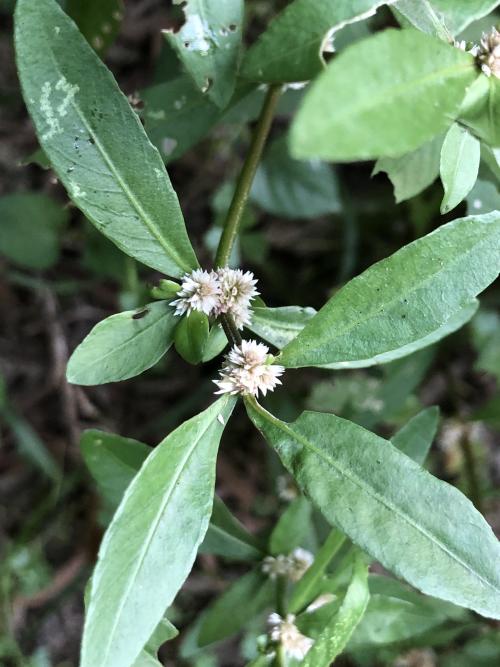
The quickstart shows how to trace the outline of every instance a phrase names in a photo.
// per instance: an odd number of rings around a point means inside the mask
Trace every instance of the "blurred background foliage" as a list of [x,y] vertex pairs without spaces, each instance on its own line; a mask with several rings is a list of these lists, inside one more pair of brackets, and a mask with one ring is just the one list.
[[[199,367],[187,365],[173,351],[141,378],[85,389],[65,383],[65,367],[69,354],[97,321],[117,311],[145,304],[159,275],[122,254],[73,207],[39,149],[22,100],[15,71],[12,38],[12,0],[0,0],[0,348],[0,665],[19,667],[76,667],[83,614],[82,594],[110,510],[84,465],[78,439],[83,428],[108,430],[154,445],[169,431],[208,403],[219,360]],[[263,299],[270,306],[298,305],[320,307],[345,281],[417,237],[460,215],[499,209],[498,183],[484,161],[475,188],[451,215],[440,216],[442,185],[381,163],[375,176],[372,162],[342,165],[292,160],[288,152],[285,131],[304,91],[290,87],[282,97],[270,141],[256,178],[233,263],[250,268],[257,275]],[[496,532],[500,533],[500,290],[495,285],[486,292],[471,323],[439,344],[392,363],[367,370],[335,372],[310,369],[286,373],[286,389],[269,396],[267,403],[281,418],[292,419],[304,408],[334,412],[389,437],[427,406],[439,405],[441,420],[427,465],[433,473],[459,487],[485,515]],[[61,3],[112,70],[167,164],[201,263],[210,265],[233,189],[265,91],[239,83],[227,110],[221,111],[196,90],[159,29],[181,25],[181,8],[163,0],[65,0]],[[340,664],[405,667],[493,667],[500,664],[499,625],[464,612],[458,620],[422,611],[418,618],[380,596]],[[294,494],[280,467],[239,410],[225,435],[218,467],[217,493],[252,533],[268,534]],[[246,569],[220,558],[201,553],[191,576],[178,598],[171,619],[180,629],[189,627],[202,609]],[[169,642],[162,650],[164,665],[234,666],[252,658],[262,618],[255,618],[242,636],[207,651],[197,651],[195,639]],[[335,37],[337,50],[395,22],[389,10],[381,9],[372,19],[346,27]],[[285,2],[247,1],[246,40],[251,43]],[[476,40],[492,23],[492,16],[471,25],[463,38]],[[316,538],[325,534],[320,518],[316,517]]]

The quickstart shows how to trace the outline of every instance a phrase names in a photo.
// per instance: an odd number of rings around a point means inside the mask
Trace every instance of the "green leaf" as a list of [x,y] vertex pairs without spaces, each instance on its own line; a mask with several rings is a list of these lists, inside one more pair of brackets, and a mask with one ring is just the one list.
[[441,206],[441,213],[445,214],[457,206],[467,195],[475,184],[478,175],[480,159],[480,142],[469,131],[455,122],[449,130],[442,145],[440,163],[440,173],[445,193]]
[[123,16],[124,9],[122,0],[67,0],[65,6],[66,11],[70,17],[74,20],[82,34],[98,53],[104,53],[113,42],[118,34]]
[[4,195],[0,200],[0,253],[18,265],[31,269],[41,270],[49,268],[57,262],[59,255],[60,233],[68,218],[68,211],[51,198],[43,194],[34,193]]
[[354,561],[353,568],[353,575],[340,609],[323,630],[308,653],[304,662],[304,667],[328,667],[333,661],[344,649],[356,627],[361,620],[366,610],[370,596],[368,586],[368,569],[361,554],[358,554]]
[[193,311],[180,319],[176,327],[174,337],[175,347],[180,356],[189,363],[194,364],[198,364],[202,361],[209,336],[209,324],[207,315],[198,311]]
[[416,196],[435,181],[439,174],[440,156],[443,137],[439,135],[415,150],[400,157],[392,158],[382,158],[377,161],[373,170],[372,176],[382,172],[386,172],[394,187],[394,192],[396,204]]
[[174,638],[179,634],[177,629],[164,617],[157,626],[146,646],[141,652],[131,667],[163,667],[157,657],[158,650],[164,643]]
[[198,637],[198,646],[205,646],[231,636],[240,631],[252,618],[273,604],[274,587],[270,579],[264,576],[259,567],[243,576],[227,589],[204,614]]
[[242,65],[242,76],[255,81],[274,83],[308,81],[326,66],[322,55],[323,51],[329,49],[335,33],[348,24],[358,21],[373,15],[378,7],[387,3],[387,0],[337,0],[333,2],[319,2],[315,0],[294,0],[272,21],[268,28],[248,51]]
[[[114,508],[118,506],[127,488],[150,453],[152,448],[137,440],[98,430],[85,430],[79,443],[83,458],[102,495]],[[220,498],[215,496],[209,528],[200,549],[201,553],[211,553],[238,560],[261,560],[265,554],[259,541],[245,529],[243,525],[231,514]]]
[[229,101],[234,91],[242,36],[243,12],[243,0],[188,0],[182,3],[178,0],[174,0],[174,4],[181,4],[185,15],[185,22],[177,32],[169,30],[164,31],[167,40],[176,51],[186,70],[202,93],[206,93],[217,106],[224,108]]
[[331,364],[340,362],[366,360],[414,343],[434,332],[455,317],[462,308],[472,309],[471,300],[496,279],[500,268],[500,213],[494,212],[489,214],[458,219],[407,245],[388,258],[377,263],[352,280],[333,296],[308,323],[300,334],[283,349],[280,362],[289,367]]
[[181,425],[154,450],[130,485],[104,537],[93,576],[89,607],[86,618],[82,648],[81,667],[130,667],[150,637],[190,571],[198,549],[207,529],[212,508],[216,457],[223,426],[234,406],[234,400],[223,397],[203,412]]
[[402,642],[423,634],[450,619],[460,620],[460,615],[465,615],[462,610],[449,604],[416,593],[397,581],[384,576],[372,575],[369,577],[370,599],[366,612],[349,643],[349,649],[354,650],[363,647],[375,647]]
[[207,342],[205,347],[202,362],[208,362],[217,356],[224,350],[228,343],[225,333],[221,325],[217,323],[214,323],[210,330]]
[[332,213],[339,213],[341,208],[337,181],[334,173],[329,165],[316,161],[301,161],[291,158],[285,138],[280,138],[273,143],[266,153],[256,173],[250,196],[253,202],[265,211],[274,215],[291,219],[304,218],[313,218]]
[[292,126],[291,135],[292,154],[299,158],[316,158],[347,161],[387,157],[397,157],[414,150],[440,133],[449,126],[458,113],[467,88],[477,76],[473,56],[413,29],[405,30],[389,29],[350,46],[331,62],[308,91]]
[[443,17],[433,6],[429,0],[399,0],[391,5],[392,10],[403,27],[408,27],[413,26],[421,31],[437,37],[447,42],[451,42],[452,38],[452,34],[444,22]]
[[146,130],[150,138],[162,155],[167,163],[178,158],[205,136],[221,116],[221,110],[209,101],[206,95],[197,90],[189,78],[185,76],[149,88],[140,94],[145,104],[144,118]]
[[200,548],[200,553],[211,553],[230,559],[249,561],[261,560],[265,555],[262,545],[230,512],[221,499],[215,496],[212,514],[209,527],[204,540]]
[[286,468],[293,474],[301,488],[319,508],[330,523],[336,526],[385,567],[425,593],[467,607],[491,618],[500,618],[500,573],[497,566],[500,556],[500,546],[489,526],[469,500],[453,487],[435,478],[385,440],[357,425],[331,414],[304,412],[293,424],[286,424],[268,413],[256,403],[247,399],[247,409],[251,418],[277,452]]
[[405,424],[391,439],[391,444],[407,456],[421,465],[423,465],[436,434],[439,420],[439,407],[433,406],[422,411]]
[[322,579],[330,562],[334,557],[345,542],[345,536],[334,528],[328,536],[324,543],[315,555],[314,561],[294,587],[289,604],[290,613],[298,613],[308,604],[312,601],[311,596],[316,590],[319,583]]
[[113,508],[118,506],[127,488],[152,449],[143,443],[133,439],[94,429],[90,429],[83,432],[80,442],[80,447],[84,461],[96,483],[102,496],[111,504]]
[[462,109],[459,115],[460,122],[466,125],[483,141],[497,149],[500,145],[500,80],[494,76],[488,77],[481,75],[471,87],[463,103]]
[[289,306],[276,308],[258,307],[253,308],[251,323],[246,327],[266,341],[280,349],[293,340],[302,330],[307,322],[317,313],[312,307]]
[[174,331],[179,320],[165,301],[157,301],[135,311],[127,311],[110,316],[96,325],[72,354],[67,367],[67,378],[70,383],[83,385],[93,385],[124,380],[135,376],[150,368],[159,361],[172,344]]
[[15,38],[18,70],[27,107],[34,122],[41,145],[58,176],[75,203],[96,226],[125,252],[147,265],[178,278],[198,265],[187,235],[179,203],[157,150],[150,144],[140,122],[109,72],[55,0],[20,0],[17,4]]
[[311,525],[311,519],[312,507],[308,500],[302,496],[299,496],[287,507],[274,528],[269,539],[269,550],[272,555],[286,555],[295,548],[301,545]]
[[462,32],[468,25],[488,14],[498,5],[498,0],[399,0],[394,6],[419,29],[434,34],[440,34],[436,21],[440,22],[448,28],[451,36],[455,36]]

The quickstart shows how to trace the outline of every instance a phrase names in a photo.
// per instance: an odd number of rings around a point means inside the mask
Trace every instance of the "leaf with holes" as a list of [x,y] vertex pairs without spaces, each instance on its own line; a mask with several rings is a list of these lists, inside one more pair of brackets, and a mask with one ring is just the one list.
[[18,70],[26,104],[34,123],[42,147],[73,201],[96,226],[125,252],[147,265],[178,278],[198,265],[188,238],[178,200],[157,150],[149,142],[140,122],[109,72],[69,18],[54,0],[18,0],[16,11],[15,39]]
[[[188,0],[182,3],[185,20],[179,31],[166,30],[164,33],[168,41],[178,54],[187,72],[191,76],[199,90],[204,93],[220,108],[225,108],[234,91],[241,45],[244,4],[242,0]],[[174,0],[178,5],[180,0]]]
[[319,2],[315,0],[294,0],[271,22],[268,28],[248,51],[242,65],[242,76],[251,80],[269,83],[300,82],[310,80],[324,68],[323,52],[330,49],[336,33],[347,25],[371,16],[381,5],[390,4],[390,0],[337,0],[333,2]]

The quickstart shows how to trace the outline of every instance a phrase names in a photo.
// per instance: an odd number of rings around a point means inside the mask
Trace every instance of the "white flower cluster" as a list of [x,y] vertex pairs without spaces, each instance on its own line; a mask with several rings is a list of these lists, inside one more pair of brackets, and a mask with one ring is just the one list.
[[275,557],[267,556],[262,563],[262,572],[268,575],[271,579],[275,579],[279,576],[285,577],[291,581],[296,582],[300,580],[308,568],[312,565],[314,558],[310,552],[301,548],[297,548],[288,555],[279,555]]
[[175,307],[175,315],[181,315],[196,310],[215,317],[225,313],[231,314],[238,329],[242,328],[250,322],[250,305],[253,298],[259,294],[256,288],[256,280],[251,272],[232,269],[226,267],[210,272],[198,269],[183,277],[181,287],[177,294],[177,299],[171,302]]
[[479,47],[479,53],[478,57],[483,73],[490,77],[492,75],[500,79],[500,33],[496,28],[492,28],[490,32],[483,34]]
[[281,644],[287,655],[298,660],[303,660],[314,643],[312,639],[302,634],[295,625],[295,615],[288,613],[284,620],[278,613],[274,613],[269,616],[268,621],[270,628],[269,636],[272,642]]
[[269,350],[267,346],[252,340],[243,340],[240,345],[235,345],[226,357],[225,362],[220,372],[220,378],[213,381],[219,388],[218,394],[228,393],[234,395],[240,394],[257,396],[260,391],[264,396],[269,391],[273,391],[277,384],[281,384],[279,377],[284,371],[284,367],[279,365],[272,365],[272,360],[269,356]]

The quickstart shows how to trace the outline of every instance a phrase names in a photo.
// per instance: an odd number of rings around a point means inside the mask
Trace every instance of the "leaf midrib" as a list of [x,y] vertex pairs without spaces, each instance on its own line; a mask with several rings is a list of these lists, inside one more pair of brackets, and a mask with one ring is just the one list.
[[394,100],[403,97],[410,97],[406,94],[414,88],[421,94],[421,88],[425,88],[427,84],[442,77],[446,78],[448,74],[453,74],[458,75],[468,70],[473,71],[473,62],[461,65],[457,63],[431,72],[419,78],[414,78],[408,81],[383,89],[384,94],[376,96],[365,95],[362,103],[355,105],[340,104],[336,103],[335,110],[342,113],[328,114],[329,124],[333,123],[341,122],[346,118],[352,117],[353,114],[359,115],[368,111],[371,112],[376,105],[381,105],[394,104]]
[[[478,246],[489,239],[489,234],[480,239],[472,246],[466,249],[465,252],[458,255],[445,266],[438,268],[438,270],[431,273],[423,280],[415,284],[402,294],[384,302],[366,316],[358,318],[350,323],[349,326],[345,327],[338,333],[339,329],[336,329],[337,335],[332,336],[327,339],[330,344],[334,341],[339,339],[347,335],[356,327],[360,324],[367,322],[379,316],[386,310],[392,310],[393,306],[401,300],[402,296],[411,295],[415,292],[423,288],[432,280],[455,265],[474,252]],[[304,332],[306,328],[311,326],[315,318],[321,314],[321,309],[306,325],[302,331]],[[321,351],[321,347],[307,349],[307,354],[315,354]],[[430,335],[432,331],[417,339],[410,341],[401,347],[408,345]],[[376,356],[387,353],[400,348],[395,348],[379,352]],[[497,221],[492,223],[478,223],[487,225],[491,224],[494,229],[499,225]],[[296,345],[301,333],[297,338],[293,339],[289,345]],[[438,326],[444,326],[449,318],[447,318]],[[337,363],[335,360],[323,363]],[[411,246],[405,246],[400,252]],[[341,291],[335,296],[340,297]],[[348,283],[342,290],[342,291],[347,287]],[[335,297],[332,298],[332,305]],[[326,314],[321,317],[326,318]],[[435,231],[439,233],[439,229]],[[306,333],[310,336],[310,332]],[[284,352],[287,351],[285,347]]]
[[[156,518],[152,524],[145,538],[139,557],[136,561],[136,565],[131,576],[129,578],[129,582],[121,600],[118,610],[116,611],[113,625],[108,635],[108,640],[101,664],[105,666],[114,638],[115,633],[126,603],[127,603],[132,587],[142,567],[151,543],[157,531],[158,527],[167,505],[177,487],[179,479],[202,438],[213,425],[216,419],[211,419],[207,425],[199,434],[190,447],[188,447],[184,456],[181,460],[178,471],[171,480],[168,490],[164,497],[156,514]],[[128,488],[122,502],[125,507],[125,500],[132,492],[132,483]],[[92,594],[91,600],[95,598]]]
[[340,475],[346,478],[386,508],[395,513],[398,517],[440,549],[469,573],[495,592],[500,594],[500,589],[493,583],[485,579],[458,556],[452,552],[438,539],[434,539],[425,528],[421,527],[417,524],[407,515],[381,496],[361,478],[351,473],[346,471],[336,462],[328,457],[324,452],[313,445],[306,437],[294,430],[287,424],[269,414],[267,419],[284,433],[301,444],[338,471]]
[[[165,317],[171,314],[167,311],[166,313],[160,315],[158,318],[136,333],[134,333],[128,338],[119,344],[112,347],[109,351],[92,361],[86,362],[86,368],[89,369],[96,365],[100,365],[107,357],[114,354],[130,344],[132,341],[136,341],[143,333],[147,332],[152,328],[162,323]],[[165,340],[165,345],[169,347],[172,341]],[[93,334],[90,331],[89,337]],[[93,335],[98,335],[97,332]]]
[[[113,175],[116,179],[126,197],[134,209],[138,213],[144,224],[152,236],[159,244],[167,256],[181,269],[187,272],[191,271],[192,267],[183,260],[175,249],[167,244],[160,232],[156,229],[155,224],[143,208],[114,164],[93,128],[88,123],[85,115],[76,101],[75,96],[71,99],[70,104],[92,138],[96,147]],[[47,42],[56,71],[62,76],[66,78],[60,66],[53,50],[50,36],[46,32]],[[179,205],[179,212],[182,221],[182,212]],[[123,94],[118,88],[118,94],[123,95]],[[163,185],[165,185],[165,179],[163,179]],[[145,137],[146,142],[150,141]],[[103,64],[99,62],[98,65]]]

